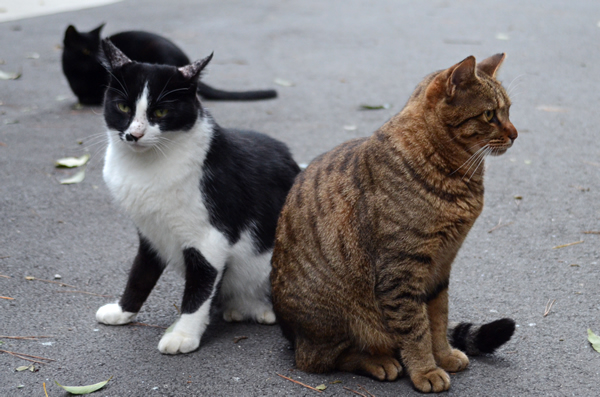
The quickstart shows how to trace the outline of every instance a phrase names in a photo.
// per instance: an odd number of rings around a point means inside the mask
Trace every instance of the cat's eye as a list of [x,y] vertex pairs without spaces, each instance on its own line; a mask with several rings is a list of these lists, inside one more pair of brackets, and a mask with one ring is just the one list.
[[89,49],[85,48],[83,49],[82,50],[83,54],[86,55],[90,55],[91,53],[91,51]]
[[154,111],[154,115],[159,118],[162,118],[166,116],[168,112],[168,109],[157,109]]
[[127,114],[130,113],[131,110],[130,107],[123,103],[118,103],[117,106],[118,110],[122,112]]
[[495,110],[486,110],[483,114],[485,119],[487,122],[491,122],[492,120],[495,116]]

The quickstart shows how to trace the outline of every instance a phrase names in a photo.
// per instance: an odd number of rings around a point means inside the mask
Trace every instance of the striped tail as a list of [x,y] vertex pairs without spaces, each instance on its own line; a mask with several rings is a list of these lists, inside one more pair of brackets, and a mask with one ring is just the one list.
[[515,329],[515,323],[513,319],[505,318],[481,325],[475,325],[471,323],[460,323],[450,324],[448,328],[448,339],[451,345],[468,355],[473,356],[492,353],[511,338]]

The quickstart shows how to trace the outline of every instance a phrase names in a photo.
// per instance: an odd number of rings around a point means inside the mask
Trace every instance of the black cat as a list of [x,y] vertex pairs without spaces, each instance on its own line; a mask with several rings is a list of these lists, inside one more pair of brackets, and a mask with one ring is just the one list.
[[[78,32],[74,26],[70,25],[65,32],[62,60],[62,68],[72,90],[78,98],[80,103],[86,105],[98,105],[102,103],[109,76],[107,71],[100,63],[98,57],[100,49],[102,25],[88,32]],[[190,60],[181,49],[168,39],[152,33],[140,31],[129,31],[116,34],[110,37],[111,41],[132,60],[145,63],[171,65],[180,67],[190,64]],[[198,82],[198,92],[203,98],[213,100],[255,100],[275,98],[277,94],[275,90],[266,90],[235,92],[225,91],[213,88],[203,83]]]

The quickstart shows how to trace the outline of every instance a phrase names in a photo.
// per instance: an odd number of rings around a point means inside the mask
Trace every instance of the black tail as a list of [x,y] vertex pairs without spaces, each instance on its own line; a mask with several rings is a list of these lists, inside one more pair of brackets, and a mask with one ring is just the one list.
[[461,323],[452,325],[448,327],[448,339],[451,345],[469,355],[474,356],[484,354],[491,354],[499,347],[508,341],[513,335],[515,328],[515,323],[513,319],[505,318],[479,326],[469,323]]
[[204,99],[213,100],[235,100],[244,101],[269,99],[277,97],[277,92],[271,89],[267,90],[246,91],[238,92],[219,90],[200,82],[198,85],[198,92]]

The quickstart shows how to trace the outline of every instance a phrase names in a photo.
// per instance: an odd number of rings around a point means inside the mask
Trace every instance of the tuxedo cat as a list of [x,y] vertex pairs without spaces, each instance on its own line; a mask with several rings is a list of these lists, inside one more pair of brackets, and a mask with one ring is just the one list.
[[198,348],[201,337],[209,322],[209,312],[213,299],[218,295],[224,308],[223,318],[228,321],[254,320],[260,323],[274,324],[275,318],[269,298],[269,271],[277,218],[286,196],[299,170],[288,149],[283,143],[259,133],[224,129],[218,125],[201,105],[197,95],[198,78],[212,56],[182,67],[139,63],[131,60],[108,40],[102,42],[110,77],[104,104],[104,114],[108,132],[108,142],[103,173],[106,184],[116,200],[132,218],[138,229],[140,244],[124,292],[119,302],[102,306],[95,315],[99,322],[112,325],[128,323],[136,315],[165,268],[169,266],[181,271],[186,279],[180,318],[163,336],[158,346],[160,352],[171,354],[190,352]]
[[[70,25],[65,32],[62,60],[63,71],[72,90],[78,98],[80,103],[86,105],[101,105],[104,95],[104,91],[108,82],[108,73],[100,63],[98,57],[100,46],[102,25],[88,32],[78,32],[74,26]],[[190,61],[183,51],[168,39],[152,33],[140,31],[129,31],[116,34],[110,37],[111,41],[132,60],[145,63],[181,66],[189,65]],[[278,95],[275,90],[265,90],[238,92],[221,91],[198,81],[198,92],[204,99],[219,100],[254,100],[274,98]]]

